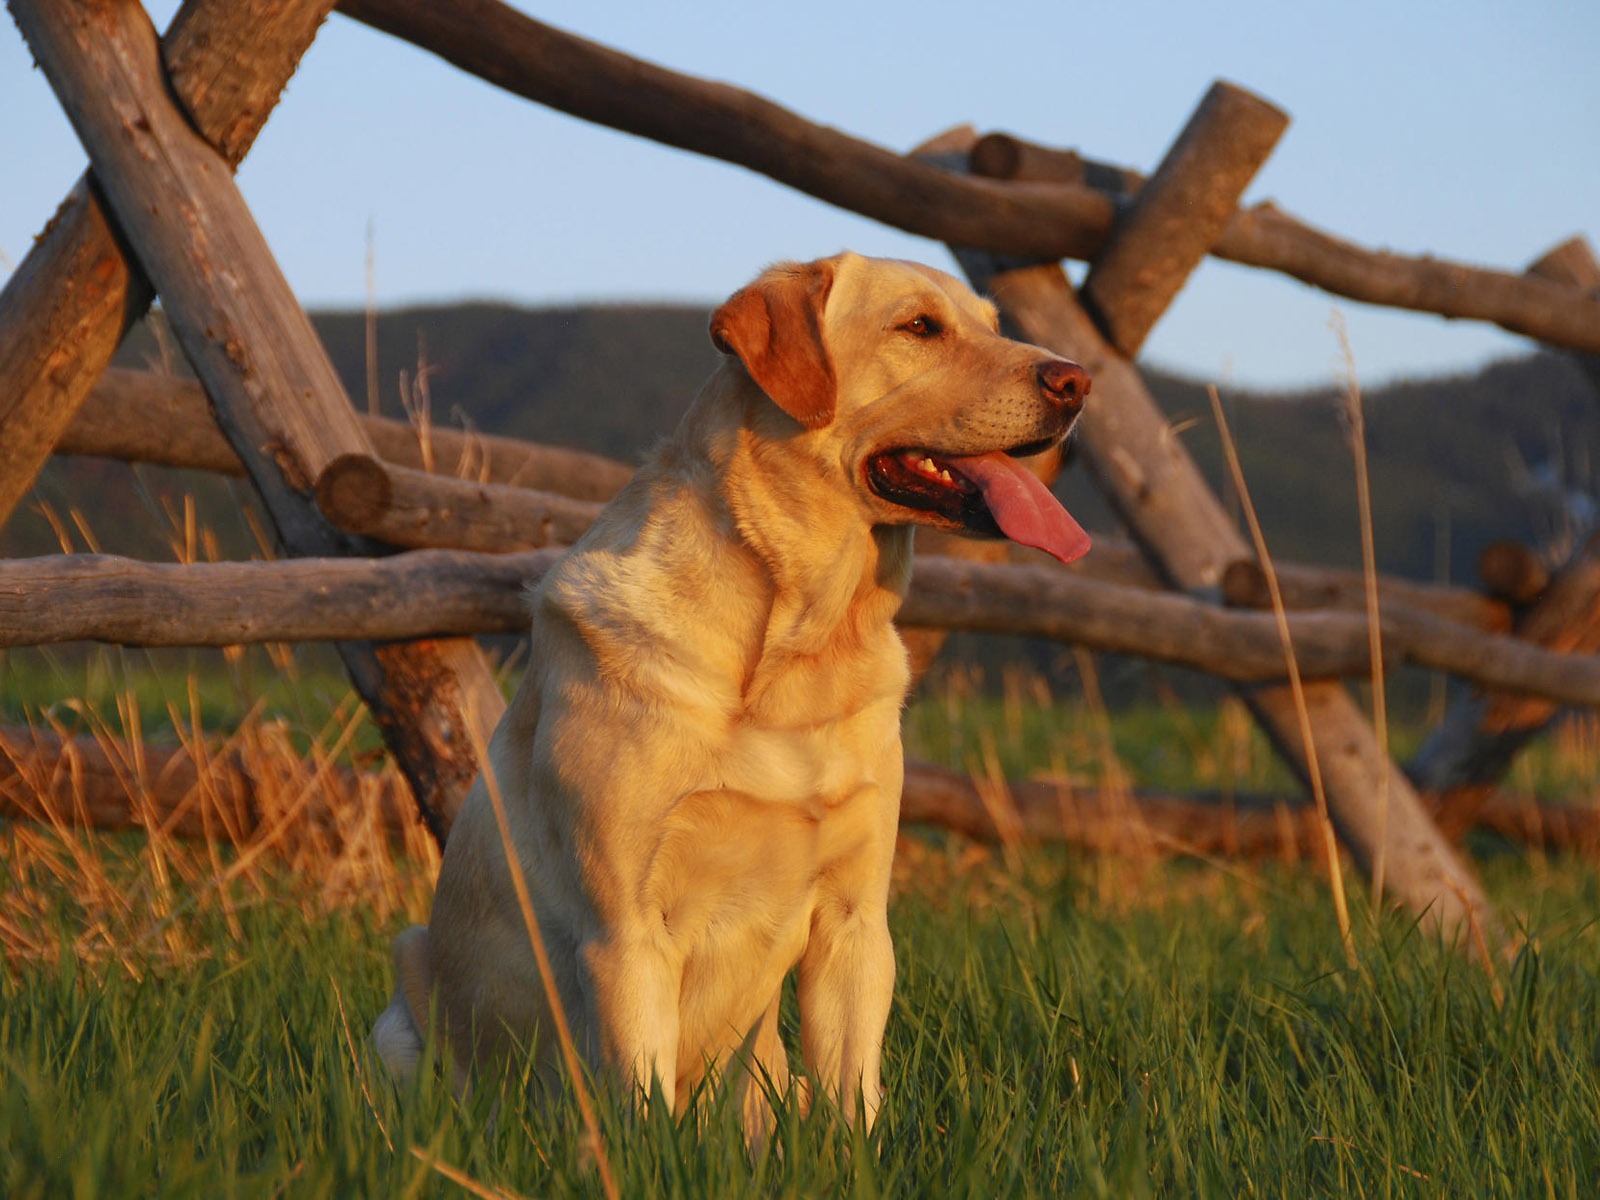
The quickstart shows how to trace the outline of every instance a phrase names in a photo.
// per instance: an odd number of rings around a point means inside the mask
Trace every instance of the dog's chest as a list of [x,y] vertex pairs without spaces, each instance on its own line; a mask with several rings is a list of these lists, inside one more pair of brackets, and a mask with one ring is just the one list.
[[673,958],[682,963],[680,1052],[696,1059],[715,1048],[729,1030],[745,1031],[758,1019],[807,944],[818,906],[848,909],[868,905],[897,821],[899,772],[898,723],[875,714],[872,720],[857,719],[806,731],[746,728],[728,738],[717,787],[683,796],[668,814],[652,856],[645,893]]
[[802,806],[818,817],[868,782],[882,778],[886,758],[899,756],[898,704],[882,702],[863,712],[798,727],[775,727],[735,717],[724,729],[716,759],[716,773],[721,787],[758,797],[776,806]]

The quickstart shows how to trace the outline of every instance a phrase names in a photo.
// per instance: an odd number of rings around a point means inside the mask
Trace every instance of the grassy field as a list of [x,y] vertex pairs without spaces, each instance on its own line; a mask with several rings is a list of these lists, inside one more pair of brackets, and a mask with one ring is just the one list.
[[[1302,866],[1083,856],[1037,848],[1015,858],[932,833],[903,840],[893,912],[899,975],[885,1053],[889,1095],[877,1128],[865,1137],[780,1100],[779,1134],[751,1161],[727,1105],[708,1094],[681,1124],[598,1095],[603,1153],[624,1196],[854,1196],[1591,1196],[1600,1178],[1600,879],[1596,863],[1493,847],[1478,860],[1519,950],[1489,970],[1396,916],[1373,916],[1353,875],[1356,965],[1342,951],[1323,880]],[[355,812],[334,843],[270,818],[247,844],[227,847],[20,822],[0,827],[0,1195],[29,1196],[603,1195],[576,1104],[458,1102],[432,1078],[399,1096],[364,1050],[366,1030],[389,996],[388,937],[425,914],[436,858],[421,838],[396,845]],[[1012,771],[1122,772],[1142,782],[1272,786],[1274,766],[1235,712],[1193,714],[1160,706],[1121,717],[1014,685],[990,699],[956,685],[918,704],[907,717],[915,751],[963,767],[992,756]],[[112,685],[99,703],[187,721],[187,698],[221,720],[244,686],[189,687],[178,673],[135,701]],[[1528,767],[1530,787],[1596,770],[1593,731]],[[301,711],[313,743],[342,702],[289,695],[260,719]],[[12,684],[34,669],[0,664]]]

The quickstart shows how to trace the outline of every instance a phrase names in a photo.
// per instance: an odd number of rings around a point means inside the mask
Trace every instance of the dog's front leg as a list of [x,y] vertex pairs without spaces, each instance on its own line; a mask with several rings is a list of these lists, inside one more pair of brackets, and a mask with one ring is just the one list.
[[803,1058],[818,1092],[835,1100],[846,1122],[854,1122],[858,1095],[864,1124],[870,1129],[883,1097],[880,1076],[882,1040],[891,1002],[895,968],[886,912],[882,906],[861,907],[835,897],[822,900],[813,916],[811,939],[799,965],[798,984]]
[[632,1084],[641,1103],[649,1103],[656,1084],[668,1111],[675,1111],[681,970],[659,947],[639,938],[620,938],[592,943],[582,954],[587,969],[588,1001],[591,1015],[589,1033],[600,1061],[618,1078]]

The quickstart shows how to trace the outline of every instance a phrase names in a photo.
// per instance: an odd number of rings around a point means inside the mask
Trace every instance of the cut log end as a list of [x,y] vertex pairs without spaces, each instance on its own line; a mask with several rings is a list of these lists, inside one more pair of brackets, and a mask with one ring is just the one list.
[[1223,572],[1221,583],[1222,596],[1225,604],[1230,607],[1252,609],[1267,609],[1272,607],[1270,591],[1266,573],[1256,561],[1249,559],[1240,559],[1229,563]]
[[378,522],[388,512],[394,501],[393,485],[388,470],[382,462],[364,454],[351,453],[338,456],[324,470],[316,482],[315,495],[318,508],[328,520],[338,527],[359,532]]
[[1535,602],[1550,584],[1549,571],[1533,552],[1526,547],[1512,541],[1499,541],[1486,546],[1479,556],[1479,573],[1486,589],[1494,596],[1514,605],[1527,605]]
[[969,154],[970,168],[974,174],[1002,180],[1077,184],[1086,182],[1086,163],[1076,152],[1068,149],[1053,149],[1029,143],[1009,134],[997,132],[982,136],[973,146]]
[[1252,91],[1225,80],[1217,80],[1211,86],[1203,100],[1201,107],[1218,117],[1224,117],[1237,128],[1243,125],[1270,144],[1275,143],[1290,123],[1290,116],[1286,111]]
[[1591,293],[1600,290],[1600,261],[1588,240],[1583,235],[1575,235],[1551,249],[1529,266],[1527,274],[1572,286]]

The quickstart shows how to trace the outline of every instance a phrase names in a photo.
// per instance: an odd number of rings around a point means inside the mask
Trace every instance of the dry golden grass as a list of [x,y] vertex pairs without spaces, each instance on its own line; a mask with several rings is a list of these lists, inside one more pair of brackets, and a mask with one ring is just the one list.
[[[183,733],[184,752],[194,765],[193,779],[174,803],[157,808],[145,762],[170,751],[151,747],[139,735],[130,692],[116,723],[88,712],[91,731],[48,766],[1,743],[0,798],[6,812],[25,819],[0,822],[0,857],[7,863],[9,883],[0,890],[0,941],[8,963],[117,963],[136,975],[152,962],[216,953],[215,944],[192,933],[218,916],[237,931],[239,910],[255,905],[296,905],[309,918],[356,906],[385,923],[399,913],[425,920],[439,852],[418,820],[394,820],[396,798],[408,795],[391,764],[374,771],[353,771],[341,766],[365,712],[351,704],[337,731],[301,750],[286,723],[252,714],[226,738],[191,728]],[[99,799],[86,792],[83,740],[121,770],[135,829],[127,832],[97,830],[90,812]],[[71,897],[72,921],[62,922],[62,897]],[[241,796],[240,779],[249,780],[248,797]]]

